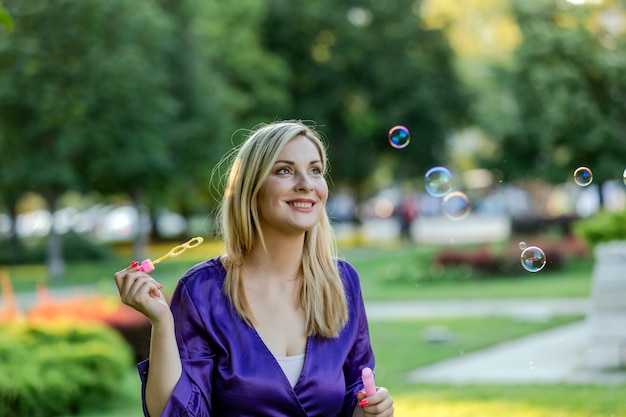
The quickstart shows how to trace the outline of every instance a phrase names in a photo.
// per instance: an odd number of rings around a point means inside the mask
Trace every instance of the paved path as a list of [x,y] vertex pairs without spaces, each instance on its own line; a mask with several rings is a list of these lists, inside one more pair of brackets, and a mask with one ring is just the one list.
[[486,299],[464,300],[420,300],[416,301],[366,302],[366,311],[370,320],[395,320],[401,318],[441,318],[495,316],[502,316],[517,317],[529,320],[543,320],[555,315],[567,315],[586,314],[589,307],[589,298],[541,298],[535,299],[519,298],[517,299]]
[[[408,381],[416,383],[471,384],[523,384],[578,383],[612,385],[626,382],[626,371],[616,372],[607,372],[591,369],[587,363],[589,335],[587,321],[582,321],[562,326],[507,342],[479,351],[414,370],[407,375]],[[370,321],[382,321],[403,318],[440,318],[494,316],[505,316],[528,320],[545,320],[557,315],[587,314],[590,303],[588,298],[464,300],[373,302],[366,303],[366,310]]]

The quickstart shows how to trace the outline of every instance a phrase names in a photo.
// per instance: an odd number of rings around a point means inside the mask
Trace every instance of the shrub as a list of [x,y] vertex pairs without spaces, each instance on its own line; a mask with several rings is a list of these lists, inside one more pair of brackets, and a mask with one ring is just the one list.
[[600,212],[591,217],[576,221],[573,226],[573,233],[593,248],[599,243],[609,242],[616,240],[626,240],[626,210],[616,211],[601,210]]
[[148,357],[151,325],[148,319],[142,314],[121,302],[118,297],[93,297],[89,298],[78,298],[73,300],[55,301],[50,300],[40,303],[28,311],[27,317],[30,322],[45,323],[61,320],[69,320],[73,321],[103,323],[116,330],[125,340],[132,349],[135,361],[138,362]]
[[103,324],[92,323],[86,324],[75,324],[57,322],[40,325],[23,323],[0,324],[0,415],[4,417],[28,416],[33,417],[47,417],[60,415],[75,414],[86,408],[106,401],[117,392],[119,381],[129,368],[131,361],[131,352],[124,340],[115,332]]

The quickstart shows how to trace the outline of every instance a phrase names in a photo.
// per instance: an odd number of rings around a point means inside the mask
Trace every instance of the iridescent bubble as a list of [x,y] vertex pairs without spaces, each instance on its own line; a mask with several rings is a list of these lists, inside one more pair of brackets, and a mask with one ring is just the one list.
[[442,197],[449,193],[452,189],[453,185],[451,172],[447,168],[440,166],[436,166],[427,171],[425,175],[425,187],[427,192],[434,197]]
[[534,246],[530,246],[522,251],[520,258],[522,267],[530,272],[537,272],[544,268],[546,261],[546,257],[544,251],[538,247]]
[[466,218],[469,214],[471,210],[469,200],[466,194],[462,192],[458,191],[447,193],[443,199],[443,211],[446,217],[450,218],[449,219],[457,221]]
[[389,130],[388,137],[389,142],[394,148],[399,149],[405,148],[410,142],[410,134],[408,129],[403,126],[399,125],[393,127]]
[[586,167],[580,167],[575,170],[573,175],[575,183],[580,186],[587,186],[591,184],[593,179],[593,175],[591,170]]
[[530,369],[535,369],[536,367],[536,365],[534,361],[530,361],[529,364]]
[[626,168],[623,173],[623,179],[625,186],[626,184]]
[[526,242],[522,241],[518,244],[520,250],[522,250],[526,249]]

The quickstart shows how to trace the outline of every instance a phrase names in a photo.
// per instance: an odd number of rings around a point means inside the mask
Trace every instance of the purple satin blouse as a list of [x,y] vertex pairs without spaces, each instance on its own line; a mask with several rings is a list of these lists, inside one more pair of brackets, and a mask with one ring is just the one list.
[[[182,374],[162,415],[168,417],[250,417],[254,416],[289,417],[351,417],[356,405],[356,393],[364,387],[359,376],[363,367],[374,368],[374,357],[370,342],[367,321],[357,271],[345,261],[338,260],[339,271],[344,284],[349,311],[349,320],[337,338],[308,337],[303,370],[293,389],[276,359],[266,346],[254,328],[242,321],[221,289],[226,273],[219,259],[216,258],[194,266],[180,280],[170,302],[175,321],[176,336],[182,362]],[[148,370],[148,361],[143,361],[138,366],[142,382],[142,396],[144,415],[148,416],[145,404],[145,386]]]

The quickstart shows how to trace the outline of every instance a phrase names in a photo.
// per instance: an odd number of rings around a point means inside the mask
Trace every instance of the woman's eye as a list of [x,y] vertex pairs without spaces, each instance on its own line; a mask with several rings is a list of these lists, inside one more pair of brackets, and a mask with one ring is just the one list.
[[311,169],[311,173],[315,175],[321,175],[323,173],[321,168],[317,167],[315,167]]
[[290,172],[289,168],[283,167],[284,168],[280,168],[275,172],[280,175],[285,175],[290,173]]

